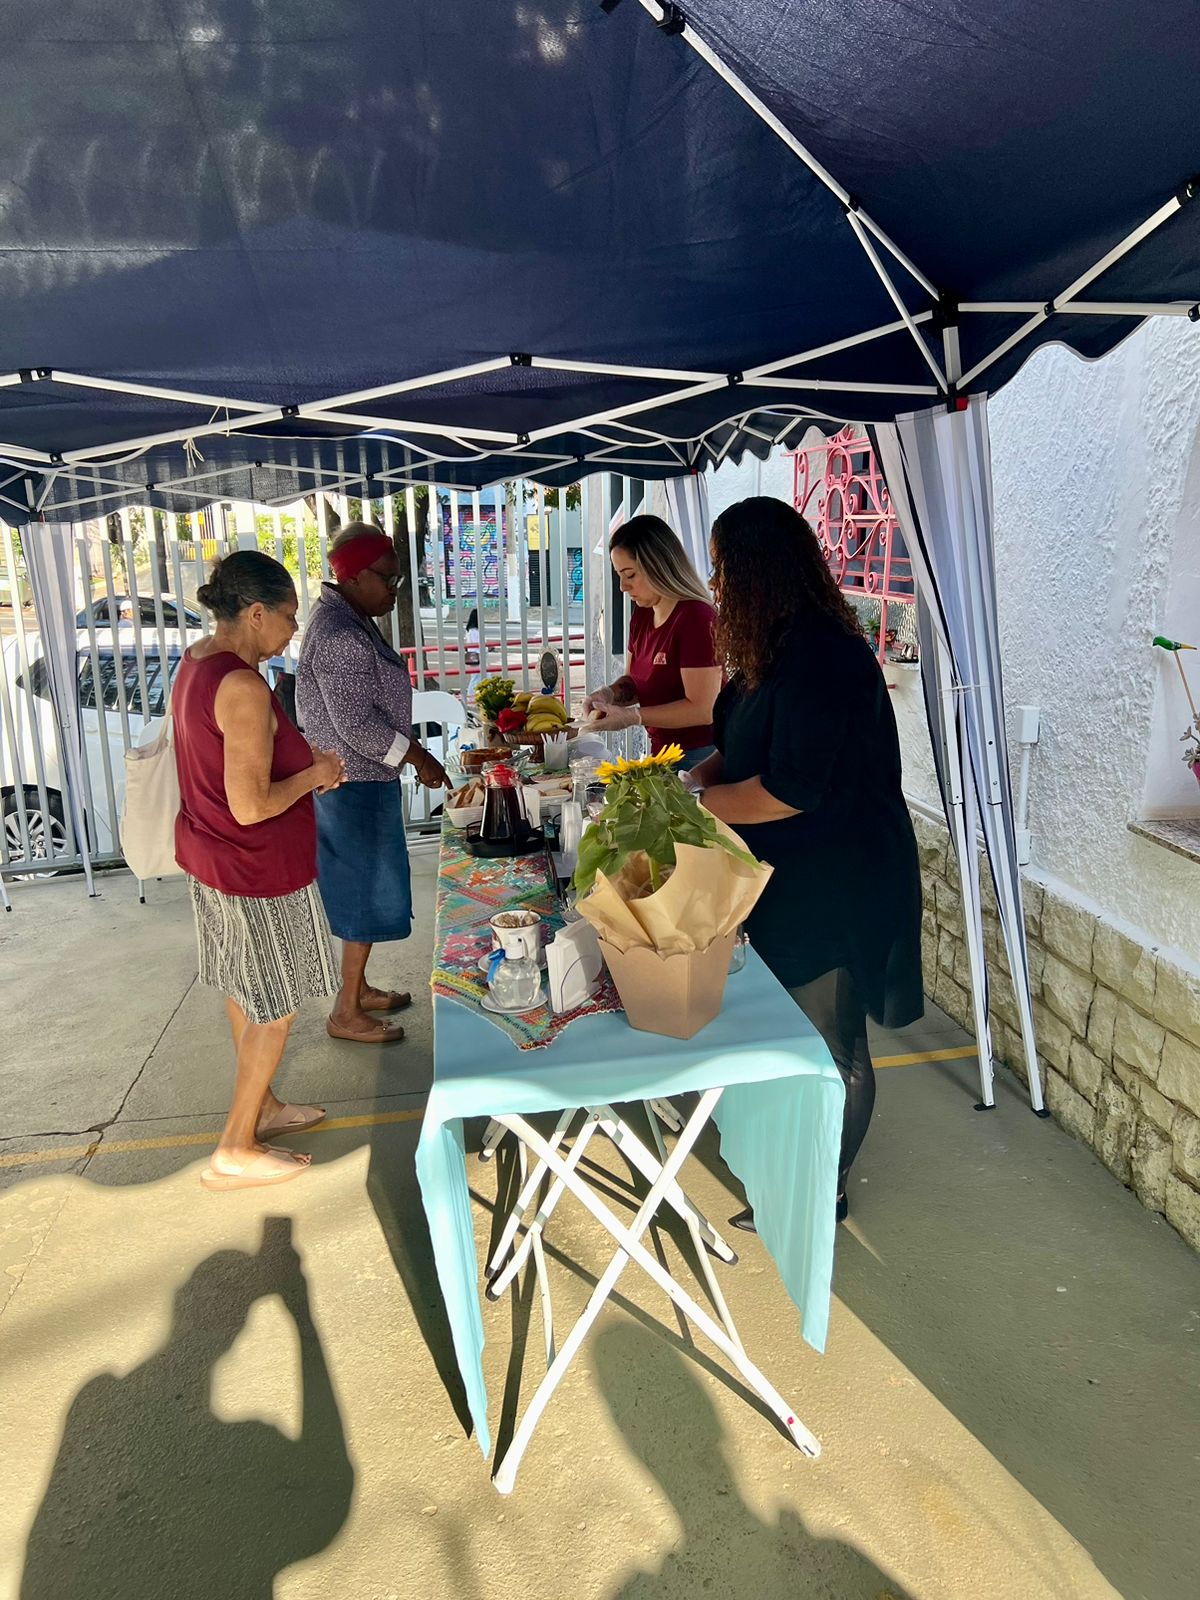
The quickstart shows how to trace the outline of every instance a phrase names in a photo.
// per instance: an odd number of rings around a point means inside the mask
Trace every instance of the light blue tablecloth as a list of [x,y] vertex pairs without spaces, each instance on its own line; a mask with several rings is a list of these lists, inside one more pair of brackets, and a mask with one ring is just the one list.
[[447,999],[435,998],[435,1076],[417,1149],[416,1164],[445,1306],[480,1448],[486,1458],[491,1447],[482,1359],[484,1338],[461,1119],[636,1101],[724,1086],[716,1114],[723,1158],[745,1187],[761,1237],[801,1315],[802,1336],[822,1351],[828,1326],[835,1228],[835,1200],[844,1090],[823,1040],[751,950],[744,971],[730,976],[720,1017],[689,1042],[633,1031],[621,1013],[579,1019],[548,1048],[522,1052],[483,1017]]

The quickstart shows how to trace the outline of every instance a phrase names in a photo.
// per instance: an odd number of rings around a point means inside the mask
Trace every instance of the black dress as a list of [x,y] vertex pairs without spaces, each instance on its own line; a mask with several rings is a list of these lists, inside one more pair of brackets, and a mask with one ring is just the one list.
[[801,814],[771,823],[736,827],[750,849],[776,869],[747,926],[751,943],[784,986],[792,989],[837,968],[849,968],[863,1006],[873,1019],[888,1027],[902,1027],[922,1016],[924,1005],[921,965],[921,889],[915,836],[901,789],[901,760],[894,713],[880,667],[867,643],[822,617],[795,625],[783,639],[767,678],[753,691],[735,678],[722,692],[715,711],[715,738],[723,757],[722,783],[735,783],[758,776],[769,793]]

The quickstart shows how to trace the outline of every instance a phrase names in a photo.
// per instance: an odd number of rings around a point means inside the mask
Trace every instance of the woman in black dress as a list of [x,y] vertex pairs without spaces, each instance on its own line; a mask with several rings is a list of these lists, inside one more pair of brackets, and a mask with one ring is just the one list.
[[[750,942],[822,1035],[845,1082],[846,1098],[838,1193],[838,1219],[846,1215],[846,1180],[871,1118],[876,1088],[867,1037],[867,1016],[890,1028],[910,1024],[924,1012],[920,948],[921,894],[916,840],[901,788],[901,764],[896,724],[884,678],[849,603],[837,588],[813,531],[794,509],[778,499],[752,498],[726,509],[712,527],[713,589],[719,605],[717,640],[731,675],[714,711],[717,752],[691,775],[708,809],[735,829],[775,871],[747,926]],[[750,1212],[733,1221],[753,1228]]]

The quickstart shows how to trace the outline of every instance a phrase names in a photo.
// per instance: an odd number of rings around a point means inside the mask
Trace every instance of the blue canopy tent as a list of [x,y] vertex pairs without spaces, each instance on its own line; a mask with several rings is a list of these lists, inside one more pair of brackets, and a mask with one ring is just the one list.
[[[1107,0],[1082,10],[1051,0],[999,0],[974,15],[944,0],[792,0],[537,0],[317,4],[312,0],[67,0],[39,13],[5,4],[0,81],[0,516],[65,521],[137,502],[183,511],[226,497],[281,502],[319,487],[480,486],[517,474],[558,485],[602,469],[667,479],[830,421],[877,423],[924,577],[942,714],[934,745],[953,770],[962,850],[977,806],[998,880],[1015,872],[1000,685],[995,672],[985,400],[1049,339],[1098,357],[1151,313],[1200,317],[1200,141],[1193,106],[1200,69],[1200,20],[1193,0]],[[1025,964],[1017,882],[1000,895],[1019,994]]]

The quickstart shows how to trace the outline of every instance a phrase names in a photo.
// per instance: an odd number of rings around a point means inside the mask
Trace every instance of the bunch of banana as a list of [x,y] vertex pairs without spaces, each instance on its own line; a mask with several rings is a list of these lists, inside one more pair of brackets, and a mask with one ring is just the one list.
[[[556,733],[562,729],[569,720],[567,711],[558,699],[545,695],[536,694],[531,696],[517,698],[516,705],[526,711],[526,731],[533,733]],[[522,698],[526,698],[527,704],[522,708],[520,703]]]

